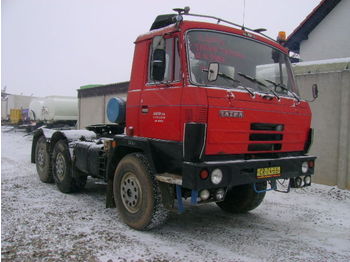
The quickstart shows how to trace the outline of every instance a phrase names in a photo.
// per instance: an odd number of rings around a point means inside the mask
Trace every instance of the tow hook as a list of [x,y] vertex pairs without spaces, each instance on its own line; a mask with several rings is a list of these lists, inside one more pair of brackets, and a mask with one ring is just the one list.
[[269,183],[271,187],[266,189],[260,190],[257,189],[256,183],[253,184],[253,188],[256,193],[264,193],[272,190],[276,190],[277,186],[276,188],[276,181],[269,181]]

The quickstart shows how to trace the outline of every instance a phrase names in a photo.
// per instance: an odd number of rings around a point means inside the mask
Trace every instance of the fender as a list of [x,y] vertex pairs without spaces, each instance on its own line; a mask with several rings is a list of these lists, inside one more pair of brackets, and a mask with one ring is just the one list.
[[122,158],[128,154],[136,152],[142,152],[148,159],[150,163],[152,169],[156,173],[156,169],[152,155],[150,143],[149,144],[149,139],[138,137],[131,137],[124,135],[116,135],[113,140],[116,146],[114,147],[108,147],[111,149],[107,151],[106,179],[107,181],[106,204],[106,208],[114,208],[115,206],[114,198],[113,193],[113,184],[114,174],[118,164]]
[[49,143],[49,148],[51,154],[52,151],[54,146],[58,140],[63,139],[67,140],[68,143],[80,140],[90,140],[96,139],[97,136],[95,132],[86,130],[55,130],[44,128],[40,128],[34,132],[32,145],[31,156],[31,163],[35,163],[35,151],[37,142],[40,137],[43,136],[46,138],[47,143]]

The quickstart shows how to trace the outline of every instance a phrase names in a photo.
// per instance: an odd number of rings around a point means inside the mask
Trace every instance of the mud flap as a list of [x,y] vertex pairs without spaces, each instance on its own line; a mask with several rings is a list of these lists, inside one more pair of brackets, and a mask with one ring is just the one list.
[[113,179],[111,179],[109,178],[108,180],[106,194],[106,208],[114,208],[116,207],[113,193]]
[[161,192],[163,205],[166,209],[171,210],[174,208],[174,199],[175,201],[174,194],[174,190],[172,186],[172,185],[158,181],[159,188]]

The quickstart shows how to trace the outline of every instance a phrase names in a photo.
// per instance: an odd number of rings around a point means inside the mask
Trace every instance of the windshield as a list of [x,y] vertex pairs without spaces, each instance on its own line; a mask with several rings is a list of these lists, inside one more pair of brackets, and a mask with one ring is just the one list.
[[[250,88],[251,90],[265,93],[274,92],[279,95],[292,96],[291,92],[298,94],[294,81],[290,63],[287,55],[276,49],[256,41],[234,35],[217,32],[200,30],[193,30],[188,32],[187,37],[187,41],[190,75],[191,82],[197,85],[207,85],[228,88]],[[208,82],[208,67],[211,62],[215,62],[219,64],[219,72],[217,80]]]

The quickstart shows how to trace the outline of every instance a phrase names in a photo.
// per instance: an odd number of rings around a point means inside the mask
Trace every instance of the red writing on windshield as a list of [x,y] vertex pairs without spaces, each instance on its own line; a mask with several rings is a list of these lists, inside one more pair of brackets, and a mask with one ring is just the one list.
[[211,43],[215,43],[220,45],[224,45],[225,43],[225,41],[223,39],[213,36],[206,35],[202,34],[198,34],[197,39],[198,40],[201,42]]
[[246,57],[244,55],[236,51],[227,48],[214,45],[211,45],[203,43],[198,43],[198,42],[192,44],[192,50],[194,54],[196,59],[206,60],[210,61],[214,61],[222,63],[228,63],[227,58],[233,57],[243,59]]

